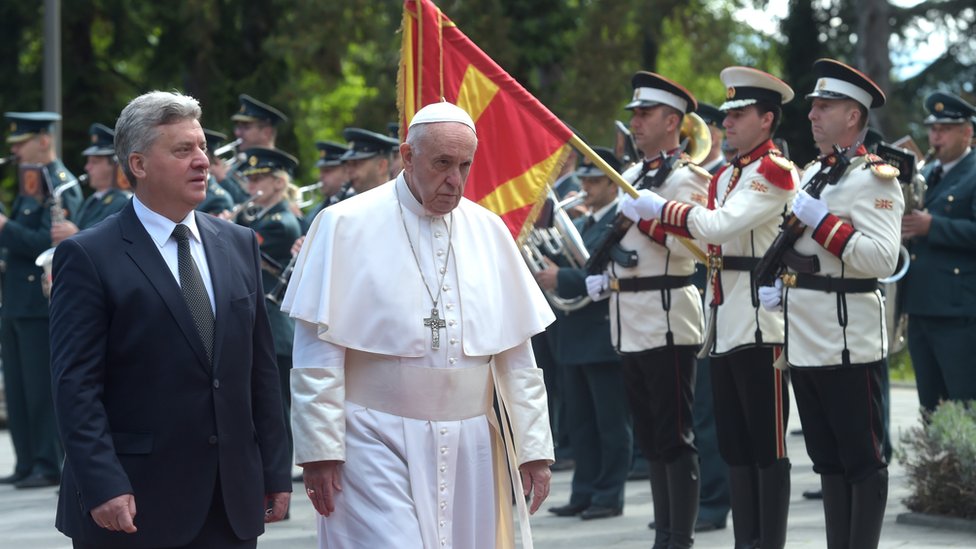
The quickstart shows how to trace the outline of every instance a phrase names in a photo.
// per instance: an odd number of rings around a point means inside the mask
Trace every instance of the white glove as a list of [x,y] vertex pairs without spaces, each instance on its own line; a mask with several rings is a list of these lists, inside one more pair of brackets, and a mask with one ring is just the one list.
[[663,207],[667,200],[652,191],[646,189],[638,190],[639,195],[637,198],[633,198],[628,195],[622,200],[620,208],[621,213],[632,220],[636,222],[637,218],[646,219],[656,219],[660,217]]
[[829,213],[828,207],[824,201],[820,199],[814,198],[802,189],[797,195],[794,202],[792,210],[795,216],[806,225],[810,227],[817,227],[821,222]]
[[588,296],[595,302],[605,299],[610,295],[607,290],[609,285],[609,278],[607,274],[600,274],[598,275],[591,275],[586,277],[585,282]]
[[781,310],[782,292],[783,283],[780,278],[775,279],[774,286],[760,286],[758,289],[758,297],[764,309],[771,311]]

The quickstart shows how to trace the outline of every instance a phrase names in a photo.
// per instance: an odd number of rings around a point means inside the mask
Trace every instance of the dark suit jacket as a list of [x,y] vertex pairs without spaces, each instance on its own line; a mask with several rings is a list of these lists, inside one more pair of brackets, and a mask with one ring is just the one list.
[[[241,539],[251,539],[263,532],[264,494],[291,491],[289,459],[272,339],[262,289],[257,241],[252,231],[198,212],[196,216],[211,273],[216,307],[214,358],[211,366],[178,284],[130,203],[119,213],[61,243],[55,255],[51,319],[53,387],[59,428],[66,452],[56,523],[59,530],[76,540],[101,547],[161,547],[186,545],[199,531],[208,513],[215,487],[221,490],[230,525]],[[137,504],[136,534],[113,533],[95,526],[89,511],[113,497],[133,492]]]
[[[554,348],[558,363],[563,365],[586,364],[617,361],[620,357],[614,349],[610,338],[609,299],[591,303],[579,310],[567,313],[556,310],[559,327]],[[583,229],[585,221],[584,216],[574,221],[588,251],[593,253],[611,230],[617,214],[617,208],[613,207],[600,220],[587,229]],[[563,298],[571,298],[586,295],[585,279],[587,275],[586,269],[574,269],[561,266],[557,279],[557,294]]]
[[[910,268],[905,280],[904,307],[906,312],[913,315],[952,317],[976,317],[976,151],[971,151],[933,187],[926,192],[926,210],[933,216],[928,236],[914,238],[908,245],[912,256]],[[929,181],[932,167],[923,173]]]

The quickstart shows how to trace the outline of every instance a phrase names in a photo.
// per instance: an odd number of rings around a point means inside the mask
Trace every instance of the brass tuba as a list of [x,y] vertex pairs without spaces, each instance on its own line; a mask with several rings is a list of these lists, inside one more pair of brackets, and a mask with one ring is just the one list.
[[680,138],[681,142],[684,146],[684,150],[694,164],[699,164],[707,158],[711,148],[711,134],[705,121],[698,115],[694,113],[689,113],[684,116],[680,132]]
[[[520,246],[523,257],[533,275],[546,269],[546,259],[563,258],[570,268],[580,269],[584,268],[589,258],[589,254],[581,237],[566,210],[579,205],[585,198],[586,194],[581,192],[560,202],[550,186],[547,201],[552,206],[551,223],[538,223],[526,236]],[[581,309],[592,301],[585,295],[574,298],[562,298],[552,292],[543,291],[552,306],[564,312],[570,312]]]

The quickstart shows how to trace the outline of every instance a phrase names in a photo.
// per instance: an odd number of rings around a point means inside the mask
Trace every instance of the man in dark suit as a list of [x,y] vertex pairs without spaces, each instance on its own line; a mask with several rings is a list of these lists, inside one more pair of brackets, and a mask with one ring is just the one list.
[[193,210],[206,194],[208,161],[197,100],[176,93],[152,92],[134,99],[122,112],[117,123],[115,148],[136,195],[123,211],[61,243],[55,254],[51,320],[55,408],[66,455],[56,525],[79,548],[126,547],[253,548],[266,523],[282,519],[287,509],[291,487],[287,447],[273,343],[262,290],[258,244],[253,232]]
[[923,172],[928,185],[925,211],[906,212],[902,222],[902,237],[910,238],[911,266],[906,278],[904,310],[909,314],[908,345],[916,374],[920,403],[926,410],[933,410],[941,400],[976,400],[976,369],[972,368],[971,345],[976,335],[976,199],[976,157],[970,144],[974,134],[973,125],[976,107],[949,93],[936,92],[926,98],[925,105],[930,115],[925,121],[935,158]]
[[[549,509],[558,516],[580,516],[583,520],[613,517],[623,512],[624,488],[628,475],[632,453],[632,439],[621,360],[611,343],[608,301],[592,302],[575,312],[558,312],[560,325],[553,346],[556,362],[561,370],[563,397],[567,400],[566,425],[576,464],[572,484],[572,492],[568,504]],[[590,162],[586,161],[574,174],[580,178],[590,213],[575,221],[586,248],[593,252],[611,231],[617,212],[617,186]],[[542,288],[568,300],[586,295],[586,271],[550,263],[549,268],[536,274],[536,278]],[[609,149],[594,147],[595,151],[615,170],[620,171],[620,163]]]

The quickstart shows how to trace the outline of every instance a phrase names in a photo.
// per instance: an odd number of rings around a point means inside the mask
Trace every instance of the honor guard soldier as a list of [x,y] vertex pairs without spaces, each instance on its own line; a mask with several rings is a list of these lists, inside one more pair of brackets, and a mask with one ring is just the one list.
[[79,231],[93,226],[114,213],[121,211],[130,199],[131,193],[123,188],[128,189],[128,182],[120,184],[122,177],[115,157],[114,142],[114,130],[100,123],[93,123],[88,130],[92,144],[81,153],[87,158],[85,170],[88,175],[88,185],[95,191],[83,203],[75,218],[75,222],[67,220],[52,225],[51,230],[52,245],[57,245],[63,240]]
[[920,403],[927,410],[932,411],[941,400],[976,400],[976,370],[972,367],[971,346],[976,337],[976,214],[976,157],[971,146],[976,107],[949,93],[936,92],[926,98],[925,105],[930,114],[925,120],[934,160],[922,171],[928,185],[924,211],[906,212],[902,227],[902,235],[910,240],[911,266],[905,280],[904,309],[909,315],[908,345],[916,375]]
[[12,205],[10,217],[0,213],[0,248],[5,261],[2,284],[3,306],[0,310],[0,340],[10,433],[17,461],[13,474],[0,480],[20,488],[29,488],[58,485],[63,454],[56,429],[51,390],[48,299],[41,292],[42,270],[35,263],[36,258],[51,246],[52,214],[72,218],[82,202],[77,180],[56,156],[54,124],[61,119],[60,114],[49,112],[7,112],[4,116],[10,121],[10,133],[7,138],[20,170],[20,190]]
[[[698,449],[700,466],[700,488],[699,511],[695,532],[703,532],[726,528],[730,506],[728,469],[719,452],[712,392],[710,361],[706,355],[697,360],[695,385],[694,416],[695,443]],[[699,102],[696,112],[706,124],[711,138],[711,147],[707,156],[699,164],[713,176],[728,162],[722,149],[725,140],[723,122],[726,115],[713,105]],[[707,283],[707,266],[698,263],[694,278],[696,287],[704,299]]]
[[353,190],[359,194],[376,187],[398,174],[391,174],[393,155],[398,154],[399,140],[374,132],[358,128],[346,128],[343,132],[343,136],[348,142],[348,151],[342,155],[341,160],[348,168],[348,174]]
[[227,168],[222,159],[216,157],[213,152],[227,140],[227,136],[223,133],[207,129],[203,129],[207,144],[207,155],[210,162],[210,166],[206,196],[205,200],[197,206],[196,210],[213,215],[217,215],[223,212],[233,210],[234,203],[230,194],[217,182],[226,178]]
[[[674,237],[666,234],[658,221],[640,221],[632,210],[621,212],[634,222],[611,253],[608,273],[587,277],[588,292],[596,299],[606,297],[609,288],[611,341],[622,357],[627,393],[634,419],[635,433],[642,452],[649,462],[655,521],[655,547],[691,547],[698,508],[699,478],[698,456],[694,441],[692,413],[697,350],[702,343],[703,317],[701,298],[692,281],[695,265],[694,255]],[[708,173],[690,161],[679,146],[683,117],[697,108],[697,101],[689,91],[665,77],[649,72],[639,72],[632,77],[633,97],[625,107],[632,112],[630,127],[638,149],[645,158],[623,173],[623,177],[640,188],[653,187],[662,195],[683,203],[705,204]]]
[[[550,512],[560,516],[579,516],[585,520],[613,517],[622,513],[624,501],[624,489],[630,467],[633,444],[629,423],[629,410],[622,396],[625,392],[621,361],[611,342],[608,303],[604,301],[586,303],[581,309],[568,312],[556,310],[559,323],[552,346],[561,376],[561,397],[567,401],[566,424],[575,462],[570,500],[567,505],[551,508]],[[588,251],[594,251],[612,230],[617,213],[617,185],[587,159],[575,173],[587,194],[584,202],[591,212],[574,223]],[[536,279],[544,290],[569,300],[586,298],[586,269],[569,267],[564,261],[561,265],[550,263],[548,268],[536,274]],[[595,147],[594,151],[615,171],[620,171],[620,162],[608,148]]]
[[[277,134],[277,126],[288,119],[281,111],[246,94],[240,94],[239,99],[239,110],[230,118],[234,123],[234,137],[241,140],[236,150],[243,151],[256,147],[274,148]],[[231,196],[235,204],[239,204],[250,199],[245,187],[246,182],[234,169],[225,179],[217,181]],[[235,163],[235,167],[241,168],[240,163]]]
[[[238,224],[250,227],[257,235],[262,258],[262,271],[263,293],[267,296],[280,282],[285,268],[292,259],[291,246],[301,234],[301,223],[292,212],[286,194],[299,161],[289,154],[276,149],[257,147],[244,151],[246,158],[240,172],[246,178],[253,205],[240,211],[236,220]],[[279,303],[267,299],[266,304],[272,332],[280,379],[285,418],[290,418],[290,372],[292,364],[292,349],[294,338],[294,321],[281,311]],[[286,421],[290,451],[292,444],[290,422]]]
[[792,371],[792,381],[809,457],[821,479],[828,548],[877,548],[887,499],[888,474],[882,447],[883,441],[881,369],[886,367],[887,337],[884,300],[877,281],[894,273],[900,249],[900,229],[904,200],[897,178],[898,170],[867,151],[863,144],[870,109],[883,106],[886,96],[872,80],[857,70],[830,58],[814,62],[815,89],[806,97],[812,100],[809,117],[821,156],[804,170],[804,187],[796,197],[792,213],[805,227],[793,246],[794,253],[814,261],[786,261],[787,271],[776,286],[759,289],[764,307],[778,310],[782,298],[786,321],[786,359]]
[[348,168],[340,158],[349,150],[345,146],[329,141],[317,141],[316,146],[319,151],[319,158],[316,164],[319,170],[319,178],[323,200],[314,205],[304,218],[302,234],[305,234],[317,214],[327,207],[337,203],[353,195],[348,173]]
[[707,208],[667,199],[647,190],[632,205],[644,219],[659,219],[662,230],[709,243],[709,344],[715,413],[720,452],[729,466],[734,533],[737,547],[783,548],[785,544],[790,490],[790,468],[784,438],[788,414],[788,372],[773,367],[781,353],[784,340],[784,323],[782,315],[761,308],[751,273],[778,234],[781,221],[796,191],[798,176],[794,166],[770,140],[781,119],[781,104],[793,99],[793,90],[778,78],[749,67],[727,67],[720,76],[727,89],[727,101],[721,105],[728,143],[739,152],[732,162],[717,173],[710,182]]

